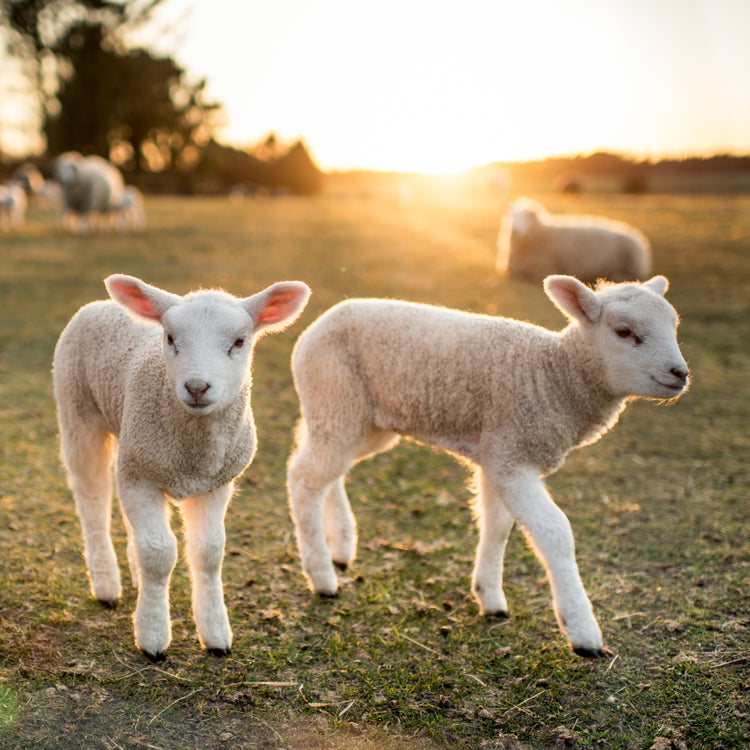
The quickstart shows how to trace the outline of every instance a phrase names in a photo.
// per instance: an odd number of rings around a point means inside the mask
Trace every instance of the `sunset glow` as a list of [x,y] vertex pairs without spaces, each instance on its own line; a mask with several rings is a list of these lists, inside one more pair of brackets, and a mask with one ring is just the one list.
[[144,41],[179,59],[195,79],[208,78],[208,96],[224,104],[225,123],[217,135],[221,141],[242,146],[259,143],[272,131],[283,143],[302,138],[323,170],[361,168],[404,171],[451,172],[495,161],[514,161],[608,150],[642,158],[750,152],[750,56],[744,35],[750,27],[750,4],[744,0],[574,0],[564,3],[542,0],[519,2],[471,0],[458,4],[432,0],[385,0],[374,5],[344,0],[281,0],[271,3],[238,3],[233,0],[166,0],[159,14],[162,31],[153,26]]

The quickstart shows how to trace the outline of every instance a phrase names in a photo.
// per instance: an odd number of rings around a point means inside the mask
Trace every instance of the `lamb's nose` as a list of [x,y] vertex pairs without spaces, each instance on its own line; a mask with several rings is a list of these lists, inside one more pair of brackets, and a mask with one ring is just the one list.
[[672,367],[670,372],[680,383],[685,384],[687,380],[688,376],[688,370],[684,367]]
[[196,401],[208,391],[211,385],[202,380],[196,379],[190,379],[185,384],[185,388]]

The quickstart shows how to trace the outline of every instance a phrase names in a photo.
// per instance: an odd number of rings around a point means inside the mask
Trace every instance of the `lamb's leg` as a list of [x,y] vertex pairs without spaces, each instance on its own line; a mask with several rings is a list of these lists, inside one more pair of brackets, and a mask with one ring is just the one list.
[[80,420],[72,427],[66,426],[67,420],[61,425],[62,456],[68,471],[69,481],[74,497],[84,536],[85,556],[90,578],[91,589],[94,597],[107,607],[113,608],[117,605],[121,591],[120,573],[110,535],[110,527],[113,483],[112,466],[116,442],[114,438],[98,420]]
[[334,563],[342,571],[347,569],[356,556],[357,538],[356,522],[344,486],[344,478],[342,475],[330,485],[325,496],[323,511],[325,533]]
[[533,469],[518,471],[510,476],[502,477],[494,473],[490,474],[485,466],[485,470],[510,511],[522,527],[546,569],[553,596],[554,609],[558,623],[576,653],[583,656],[598,656],[603,654],[601,632],[581,580],[575,559],[573,535],[568,519],[551,498],[543,482]]
[[169,525],[170,506],[162,492],[151,485],[125,483],[121,475],[119,485],[121,504],[133,532],[133,546],[137,569],[138,597],[134,619],[136,644],[150,661],[157,662],[166,659],[166,651],[171,639],[171,629],[169,609],[169,582],[177,557],[177,543]]
[[221,575],[225,541],[224,517],[232,492],[232,484],[228,484],[208,495],[184,500],[180,506],[185,525],[186,548],[192,584],[192,598],[193,614],[201,645],[212,654],[222,657],[231,653],[232,635],[224,599]]
[[501,498],[487,479],[482,470],[478,468],[476,477],[477,493],[475,500],[475,511],[479,527],[480,538],[477,549],[472,584],[472,590],[480,605],[481,614],[490,617],[508,617],[507,603],[503,590],[503,560],[507,539],[515,521]]
[[349,466],[347,462],[342,469],[326,467],[327,462],[321,461],[315,456],[308,443],[296,451],[290,459],[287,478],[290,508],[295,527],[303,570],[307,577],[314,592],[323,596],[336,596],[338,583],[326,537],[324,522],[324,508],[326,495],[334,482],[338,481]]

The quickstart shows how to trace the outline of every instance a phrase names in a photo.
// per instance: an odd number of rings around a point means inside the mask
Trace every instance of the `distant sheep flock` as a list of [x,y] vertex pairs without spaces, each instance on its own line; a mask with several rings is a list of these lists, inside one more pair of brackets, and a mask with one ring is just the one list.
[[54,161],[54,180],[45,180],[37,168],[30,164],[24,164],[16,170],[7,184],[0,186],[0,230],[18,232],[24,230],[27,207],[30,201],[57,205],[62,229],[81,234],[111,230],[122,232],[142,230],[145,226],[144,197],[138,188],[125,185],[119,169],[103,158],[96,156],[85,156],[71,150],[60,155]]

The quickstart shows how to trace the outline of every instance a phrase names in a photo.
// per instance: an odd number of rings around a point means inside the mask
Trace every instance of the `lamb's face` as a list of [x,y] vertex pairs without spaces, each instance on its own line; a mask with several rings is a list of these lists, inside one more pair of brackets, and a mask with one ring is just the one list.
[[167,310],[163,317],[164,336],[163,344],[168,376],[173,384],[178,399],[187,410],[195,414],[204,415],[227,407],[239,393],[245,380],[253,345],[253,328],[251,318],[238,302],[228,295],[221,295],[224,299],[217,299],[221,293],[207,292],[184,301]]
[[632,396],[669,400],[680,396],[688,386],[688,367],[678,347],[676,336],[678,320],[676,312],[664,298],[646,288],[629,285],[604,303],[595,334],[610,385],[618,397]]

